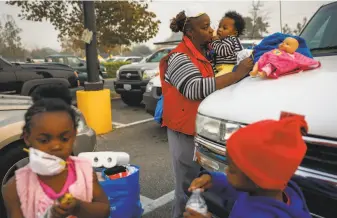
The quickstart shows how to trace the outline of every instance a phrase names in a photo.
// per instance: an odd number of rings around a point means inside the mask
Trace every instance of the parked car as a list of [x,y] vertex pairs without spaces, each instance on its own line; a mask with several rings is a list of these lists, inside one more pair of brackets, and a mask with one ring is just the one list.
[[153,116],[154,116],[155,110],[159,99],[162,94],[162,91],[160,77],[161,76],[157,75],[149,81],[146,87],[145,93],[143,95],[143,101],[145,105],[145,108],[146,112]]
[[263,40],[249,40],[245,39],[240,41],[242,46],[243,46],[244,49],[251,49],[262,41]]
[[[70,55],[57,54],[55,55],[50,55],[46,57],[45,58],[45,62],[50,63],[59,63],[67,65],[73,68],[77,72],[79,77],[80,83],[83,87],[84,83],[84,82],[88,80],[86,61],[83,60],[76,56]],[[102,64],[99,64],[99,71],[100,79],[103,80],[103,78],[107,78],[108,76],[106,69]]]
[[105,62],[113,62],[118,61],[129,62],[133,64],[138,63],[143,59],[143,57],[137,56],[127,56],[125,57],[114,57],[110,59],[109,59]]
[[[14,170],[21,163],[25,162],[27,158],[27,153],[23,151],[25,144],[21,136],[24,123],[24,115],[32,103],[31,99],[27,96],[5,95],[0,95],[0,167],[0,183],[2,187],[13,175]],[[90,152],[94,150],[96,145],[96,134],[94,130],[87,126],[86,122],[80,111],[75,108],[78,113],[80,119],[78,128],[77,129],[77,137],[73,149],[74,155],[77,155],[82,152]],[[2,199],[2,195],[0,195],[0,217],[5,218],[6,214]]]
[[[305,157],[295,174],[294,179],[302,189],[309,209],[314,217],[335,218],[337,213],[337,113],[337,40],[336,36],[337,32],[337,1],[321,7],[313,16],[300,34],[306,41],[311,50],[314,57],[322,63],[321,67],[311,71],[285,76],[275,80],[248,77],[231,86],[213,93],[200,104],[196,121],[196,133],[195,140],[198,163],[203,167],[210,170],[223,172],[227,165],[226,158],[226,140],[237,130],[254,122],[265,119],[279,119],[282,111],[300,114],[305,116],[309,126],[309,133],[303,138],[307,144],[308,149]],[[222,213],[224,209],[211,195],[205,199],[210,205],[219,205],[211,210],[217,216]]]
[[76,95],[76,91],[84,88],[80,87],[78,75],[73,69],[65,65],[61,64],[48,64],[44,63],[40,64],[28,63],[15,63],[13,64],[4,59],[5,58],[0,57],[0,93],[13,94],[17,94],[27,96],[31,95],[35,88],[42,85],[54,83],[60,83],[65,85],[69,88],[74,98]]
[[161,59],[165,56],[174,48],[169,47],[168,48],[164,48],[157,51],[150,56],[143,62],[136,64],[131,64],[120,67],[116,74],[116,80],[114,83],[114,87],[116,92],[121,95],[123,102],[130,106],[136,106],[140,105],[143,99],[143,94],[150,79],[154,77],[159,71],[159,63]]

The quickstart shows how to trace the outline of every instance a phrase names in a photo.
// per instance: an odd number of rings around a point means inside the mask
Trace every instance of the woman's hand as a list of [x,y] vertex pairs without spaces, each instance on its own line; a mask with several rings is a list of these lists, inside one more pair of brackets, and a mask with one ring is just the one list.
[[238,72],[242,72],[247,74],[252,70],[253,66],[253,60],[249,57],[245,59],[240,62],[238,66],[236,71]]
[[188,208],[187,208],[185,213],[184,211],[184,218],[211,218],[212,216],[212,214],[210,213],[206,214],[208,215],[203,215],[195,211]]
[[211,180],[212,182],[212,177],[210,175],[206,174],[205,174],[200,177],[193,180],[188,190],[189,191],[191,192],[197,189],[201,189],[201,191],[205,191],[203,190],[208,189],[212,186]]

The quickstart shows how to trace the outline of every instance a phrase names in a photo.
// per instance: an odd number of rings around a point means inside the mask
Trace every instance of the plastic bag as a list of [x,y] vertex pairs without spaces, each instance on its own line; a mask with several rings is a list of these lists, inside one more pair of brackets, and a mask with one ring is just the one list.
[[200,189],[196,189],[195,192],[194,190],[186,205],[186,209],[187,208],[191,209],[203,215],[207,215],[208,211],[208,209],[205,201],[201,195],[201,193]]
[[161,95],[157,103],[154,116],[154,120],[158,123],[161,124],[162,122],[163,106],[163,95]]
[[102,177],[106,180],[100,182],[101,186],[108,197],[110,204],[110,218],[140,218],[143,212],[143,209],[140,200],[140,195],[139,172],[139,167],[131,165],[127,167],[130,173],[127,177],[111,180],[105,174],[103,169],[102,173]]
[[237,64],[238,64],[243,60],[251,56],[252,52],[253,51],[248,49],[245,49],[241,50],[241,51],[237,53]]

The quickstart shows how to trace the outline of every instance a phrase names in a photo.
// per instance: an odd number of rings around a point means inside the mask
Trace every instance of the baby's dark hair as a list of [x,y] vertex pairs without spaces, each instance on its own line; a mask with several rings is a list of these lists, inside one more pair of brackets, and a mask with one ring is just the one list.
[[70,116],[74,124],[74,128],[76,129],[78,125],[79,118],[76,111],[72,108],[71,104],[72,98],[69,90],[66,86],[59,84],[53,84],[51,85],[44,85],[37,88],[32,94],[33,105],[28,109],[24,117],[25,119],[25,124],[23,128],[23,133],[30,133],[31,121],[33,116],[45,112],[50,112],[63,111],[67,112]]
[[238,34],[237,36],[238,36],[242,35],[245,28],[245,21],[241,14],[238,13],[234,11],[231,11],[227,12],[223,18],[224,19],[226,17],[234,20],[235,24],[234,25],[236,30]]
[[176,17],[171,20],[170,27],[171,30],[176,33],[181,32],[183,32],[185,35],[188,30],[189,30],[190,26],[190,20],[188,19],[187,18],[184,11],[182,11],[176,15]]

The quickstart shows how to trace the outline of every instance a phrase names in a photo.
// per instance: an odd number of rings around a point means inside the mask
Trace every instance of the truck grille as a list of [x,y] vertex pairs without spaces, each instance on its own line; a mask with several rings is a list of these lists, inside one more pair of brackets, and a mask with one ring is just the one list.
[[320,144],[314,142],[310,142],[306,141],[307,147],[307,152],[305,157],[303,161],[302,162],[301,166],[306,167],[312,169],[319,170],[328,173],[332,174],[337,175],[337,147]]
[[121,71],[120,74],[120,80],[141,80],[141,78],[138,71]]

